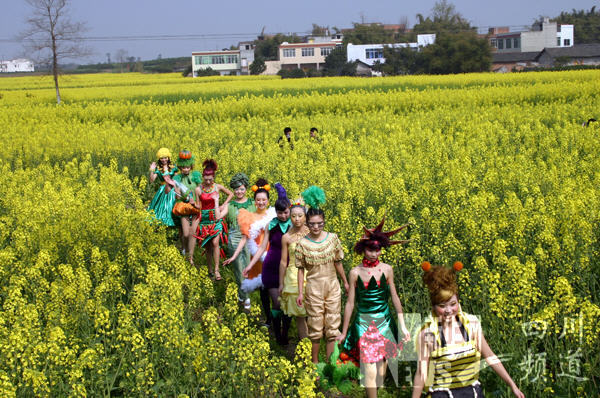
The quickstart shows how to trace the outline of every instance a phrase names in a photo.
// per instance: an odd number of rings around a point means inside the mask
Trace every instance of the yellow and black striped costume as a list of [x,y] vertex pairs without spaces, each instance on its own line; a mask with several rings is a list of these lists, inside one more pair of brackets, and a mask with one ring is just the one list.
[[442,327],[435,316],[427,321],[422,330],[425,330],[432,342],[432,349],[430,353],[427,379],[426,384],[429,392],[428,396],[433,398],[442,397],[460,398],[465,397],[474,397],[479,398],[484,397],[478,379],[480,367],[481,354],[477,347],[477,340],[481,335],[479,321],[474,317],[461,312],[456,316],[464,341],[457,344],[447,344]]

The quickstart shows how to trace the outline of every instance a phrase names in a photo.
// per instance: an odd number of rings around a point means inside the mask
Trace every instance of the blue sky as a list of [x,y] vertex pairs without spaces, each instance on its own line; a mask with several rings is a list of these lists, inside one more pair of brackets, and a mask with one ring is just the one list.
[[[73,20],[86,22],[90,29],[86,36],[102,38],[88,43],[95,55],[79,63],[105,61],[107,51],[114,58],[115,51],[125,49],[130,56],[153,59],[160,54],[164,57],[187,56],[193,51],[221,49],[242,40],[253,40],[264,25],[266,33],[283,32],[302,32],[309,31],[313,23],[344,28],[362,20],[369,22],[398,23],[402,17],[408,17],[409,27],[415,23],[417,13],[428,16],[436,0],[409,1],[377,0],[372,1],[342,0],[317,1],[313,0],[295,1],[268,0],[256,1],[203,1],[109,0],[91,1],[73,0],[70,14]],[[581,0],[559,1],[555,0],[539,1],[507,0],[502,1],[457,0],[451,1],[459,12],[474,25],[479,27],[500,26],[511,26],[516,28],[531,24],[539,15],[556,16],[563,10],[580,9],[588,10],[595,5],[600,9],[600,1]],[[30,6],[23,0],[7,1],[2,5],[0,19],[0,59],[10,59],[24,54],[22,45],[13,41],[15,35],[24,29]],[[193,35],[194,39],[172,38],[134,40],[128,37],[136,36],[142,38],[165,35]],[[116,39],[115,36],[124,36],[130,39]]]

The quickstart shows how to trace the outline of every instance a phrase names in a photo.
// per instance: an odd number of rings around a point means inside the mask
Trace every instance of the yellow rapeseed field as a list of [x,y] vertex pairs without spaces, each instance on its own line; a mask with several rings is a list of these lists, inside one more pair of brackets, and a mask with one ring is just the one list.
[[[159,147],[191,150],[198,160],[211,156],[220,163],[216,181],[225,185],[237,171],[283,183],[292,198],[313,183],[327,191],[326,229],[338,233],[347,254],[344,264],[347,270],[360,261],[351,250],[364,225],[375,225],[387,211],[389,228],[408,222],[413,226],[402,236],[411,242],[384,253],[383,261],[394,265],[399,293],[406,312],[425,315],[430,308],[419,265],[423,260],[446,266],[459,259],[465,266],[459,277],[463,310],[481,316],[487,340],[527,397],[593,396],[600,382],[600,192],[600,124],[583,127],[581,123],[600,114],[600,71],[376,78],[323,78],[288,80],[270,77],[236,77],[184,78],[179,75],[116,74],[63,76],[63,105],[56,105],[50,77],[0,78],[0,135],[5,149],[0,162],[0,396],[313,396],[326,392],[317,390],[308,340],[298,345],[294,359],[272,351],[266,331],[257,326],[258,305],[249,316],[238,311],[235,286],[230,274],[222,286],[213,286],[205,267],[190,268],[175,247],[171,232],[148,224],[145,206],[156,188],[147,184],[147,169]],[[410,396],[409,380],[415,364],[407,361],[400,369],[400,385],[385,389],[390,396]],[[487,368],[480,377],[486,393],[509,397],[509,389]],[[294,150],[280,149],[276,142],[285,126],[293,127]],[[312,127],[318,127],[321,143],[308,139]]]

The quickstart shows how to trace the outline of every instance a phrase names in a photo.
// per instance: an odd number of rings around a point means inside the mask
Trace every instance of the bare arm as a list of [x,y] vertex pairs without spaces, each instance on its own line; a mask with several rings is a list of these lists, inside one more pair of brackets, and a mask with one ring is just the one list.
[[511,389],[515,397],[522,398],[526,397],[519,389],[514,382],[504,367],[502,363],[494,353],[489,346],[481,331],[481,346],[480,350],[483,356],[488,364]]
[[298,268],[298,287],[299,291],[297,300],[296,301],[298,306],[302,308],[303,302],[304,280],[304,272],[305,272],[304,268]]
[[339,342],[345,340],[348,330],[349,323],[353,312],[355,300],[355,289],[357,278],[357,274],[356,267],[350,271],[349,276],[350,281],[349,285],[348,296],[344,312],[344,319],[342,333],[336,338]]
[[247,237],[243,234],[240,240],[236,249],[231,257],[223,262],[223,265],[226,265],[234,261],[243,249],[247,241]]
[[420,398],[423,391],[428,374],[429,370],[429,358],[431,349],[430,345],[426,340],[426,330],[422,330],[418,337],[419,341],[419,345],[417,365],[417,369],[414,376],[412,398]]
[[404,318],[403,313],[403,308],[399,298],[395,287],[394,278],[393,268],[387,264],[386,272],[386,276],[389,284],[392,301],[398,315],[401,330],[403,334],[403,341],[410,341],[410,334],[406,327]]
[[337,272],[342,280],[344,285],[344,289],[348,292],[349,288],[348,282],[346,278],[345,271],[344,273],[343,265],[341,261],[338,261],[334,263],[334,267],[335,266]]
[[156,168],[156,163],[154,162],[151,163],[150,168],[149,182],[152,183],[156,180],[157,176],[156,172],[155,174]]
[[230,190],[223,186],[219,184],[217,184],[217,187],[219,191],[224,192],[227,196],[226,201],[225,199],[224,205],[226,205],[230,202],[234,195]]
[[201,209],[201,203],[199,199],[201,195],[201,190],[200,186],[199,186],[195,188],[195,200],[193,204],[196,208]]
[[279,274],[279,295],[281,295],[284,287],[284,283],[288,262],[288,247],[289,235],[285,234],[282,238],[282,243],[281,256]]
[[221,211],[219,205],[219,200],[218,196],[214,198],[215,206],[215,216],[216,220],[218,220],[222,218]]

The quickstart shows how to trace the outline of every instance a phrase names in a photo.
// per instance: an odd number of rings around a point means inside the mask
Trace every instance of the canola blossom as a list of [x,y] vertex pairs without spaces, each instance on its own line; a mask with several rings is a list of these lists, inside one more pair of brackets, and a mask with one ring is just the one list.
[[[209,279],[206,267],[189,267],[164,229],[149,223],[145,207],[157,187],[147,183],[148,168],[158,148],[190,149],[197,159],[214,158],[219,164],[216,181],[225,185],[236,172],[281,182],[293,199],[311,184],[326,190],[326,229],[338,234],[346,253],[346,271],[361,260],[351,252],[365,225],[375,225],[387,211],[386,226],[412,225],[398,236],[411,242],[385,251],[382,261],[394,266],[397,290],[406,312],[426,315],[431,306],[421,279],[421,262],[450,266],[457,260],[465,265],[458,278],[463,310],[480,316],[486,338],[526,396],[582,396],[594,394],[600,381],[600,232],[600,124],[582,127],[581,122],[600,115],[600,74],[597,70],[496,75],[416,76],[381,78],[323,78],[288,80],[270,77],[211,77],[192,79],[174,75],[113,74],[65,76],[62,80],[63,105],[56,106],[50,77],[0,78],[0,136],[5,148],[0,165],[0,396],[318,396],[314,366],[310,363],[310,342],[302,341],[291,359],[271,351],[268,334],[256,324],[258,305],[249,316],[239,312],[234,282],[219,290]],[[490,368],[479,376],[486,393],[509,397],[510,392]],[[387,386],[396,396],[410,396],[405,378],[416,365],[407,361],[398,386]],[[293,127],[294,150],[276,145],[285,126]],[[321,142],[309,140],[309,128],[318,127]]]

